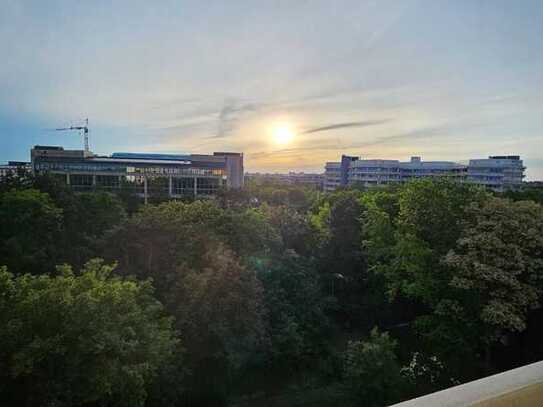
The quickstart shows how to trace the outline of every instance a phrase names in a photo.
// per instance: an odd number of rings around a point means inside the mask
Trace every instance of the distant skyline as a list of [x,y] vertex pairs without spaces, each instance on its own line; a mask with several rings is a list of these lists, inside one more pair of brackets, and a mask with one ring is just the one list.
[[0,162],[29,159],[29,149],[36,144],[62,145],[67,148],[83,148],[79,134],[49,131],[89,118],[91,150],[101,155],[115,152],[204,153],[227,150],[244,152],[247,172],[323,171],[324,161],[338,161],[341,154],[407,160],[414,154],[426,160],[458,161],[497,155],[520,155],[528,168],[528,179],[543,180],[543,1],[532,0],[272,1],[95,1],[91,2],[2,0],[0,20]]

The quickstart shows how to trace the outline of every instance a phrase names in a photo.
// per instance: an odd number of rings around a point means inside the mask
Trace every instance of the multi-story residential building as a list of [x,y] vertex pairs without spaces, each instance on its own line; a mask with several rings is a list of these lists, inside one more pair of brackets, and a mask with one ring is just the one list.
[[398,160],[356,160],[351,162],[347,172],[347,182],[343,185],[351,185],[355,184],[367,187],[385,184],[392,182],[397,182],[401,181],[400,164]]
[[401,162],[399,167],[402,180],[406,181],[413,178],[428,177],[448,177],[460,181],[464,181],[466,177],[466,166],[463,164],[447,161],[422,161],[420,157],[411,157],[410,162]]
[[9,163],[7,164],[0,165],[0,180],[3,179],[8,176],[16,173],[18,168],[11,165]]
[[26,162],[12,161],[7,162],[9,163],[0,166],[0,180],[10,175],[17,175],[21,171],[30,171],[31,169],[30,163]]
[[187,155],[167,154],[114,153],[110,156],[99,156],[83,150],[66,150],[61,147],[45,146],[36,146],[31,150],[32,170],[36,172],[48,172],[61,178],[74,189],[81,190],[96,188],[115,190],[120,188],[121,184],[128,184],[134,187],[136,191],[144,197],[154,193],[174,197],[206,195],[212,194],[220,188],[239,188],[243,186],[243,153],[221,153],[210,155],[191,154]]
[[447,177],[459,182],[468,182],[487,187],[497,191],[521,187],[525,168],[519,156],[493,156],[486,159],[470,160],[468,165],[449,161],[422,161],[420,157],[412,157],[410,161],[404,162],[397,160],[388,160],[376,159],[366,160],[348,156],[342,156],[341,162],[327,162],[325,166],[325,191],[332,191],[340,186],[359,185],[365,187],[371,187],[388,184],[405,182],[411,179],[425,177]]
[[468,181],[479,185],[498,190],[513,189],[519,187],[523,181],[525,168],[522,161],[519,156],[491,156],[487,159],[474,159],[469,161],[468,171]]
[[337,162],[327,162],[325,166],[324,183],[324,191],[328,192],[333,191],[338,188],[341,184],[341,163]]

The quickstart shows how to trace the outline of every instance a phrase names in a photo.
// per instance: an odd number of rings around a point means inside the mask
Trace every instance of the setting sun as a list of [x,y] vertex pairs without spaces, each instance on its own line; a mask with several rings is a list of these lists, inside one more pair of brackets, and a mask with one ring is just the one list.
[[274,141],[278,144],[282,144],[282,145],[290,143],[293,140],[294,136],[294,132],[291,127],[285,124],[283,124],[276,126],[273,130],[273,135]]

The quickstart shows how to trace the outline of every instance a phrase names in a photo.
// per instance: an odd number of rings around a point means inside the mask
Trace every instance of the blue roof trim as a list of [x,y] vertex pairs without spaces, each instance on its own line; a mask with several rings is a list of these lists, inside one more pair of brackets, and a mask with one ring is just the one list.
[[191,159],[191,155],[171,154],[166,154],[144,153],[130,153],[116,152],[111,155],[111,158],[130,159],[138,159],[161,160],[179,160],[186,161]]

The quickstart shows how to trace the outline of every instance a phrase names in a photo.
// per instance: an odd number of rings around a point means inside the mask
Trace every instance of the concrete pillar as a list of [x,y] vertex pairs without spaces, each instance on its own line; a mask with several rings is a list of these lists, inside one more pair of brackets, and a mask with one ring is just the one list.
[[147,204],[148,202],[148,188],[147,177],[144,177],[144,204]]
[[68,172],[66,175],[66,184],[69,185],[70,185],[70,175]]
[[172,197],[173,193],[172,195],[172,176],[169,176],[169,197]]
[[121,189],[122,185],[122,176],[119,175],[118,178],[118,188]]
[[194,195],[196,198],[197,194],[197,177],[194,177]]
[[92,175],[92,186],[95,187],[96,185],[96,175]]

